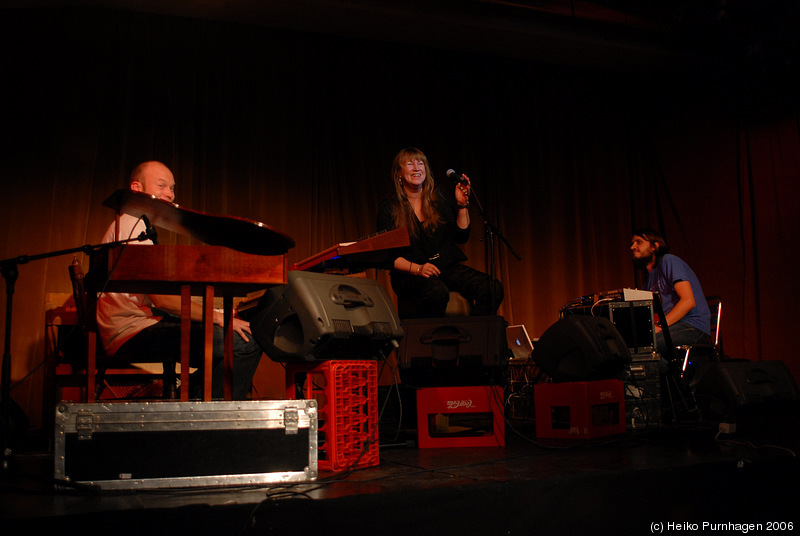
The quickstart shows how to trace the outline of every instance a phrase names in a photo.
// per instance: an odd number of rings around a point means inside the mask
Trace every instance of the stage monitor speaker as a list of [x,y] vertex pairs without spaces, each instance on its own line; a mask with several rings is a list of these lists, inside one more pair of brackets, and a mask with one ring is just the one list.
[[506,337],[507,321],[500,315],[478,316],[406,319],[402,323],[405,334],[398,351],[398,363],[403,383],[419,387],[434,387],[488,385],[503,381],[502,375],[507,365],[509,352]]
[[261,299],[251,321],[251,331],[256,341],[270,359],[281,362],[309,362],[327,360],[349,360],[378,359],[387,356],[404,336],[396,309],[385,290],[377,281],[363,278],[291,270],[288,276],[288,284],[270,288]]
[[615,326],[627,344],[631,354],[642,354],[655,352],[655,328],[653,300],[639,300],[637,301],[613,301],[605,303],[599,302],[591,306],[567,307],[562,310],[562,316],[577,315],[591,316],[608,318]]
[[796,408],[800,400],[800,393],[798,387],[787,366],[781,361],[733,361],[713,364],[697,381],[694,392],[698,405],[711,417],[735,417],[740,414],[766,410],[773,411],[792,406]]
[[536,364],[555,382],[587,381],[605,379],[624,379],[625,371],[632,360],[627,344],[616,328],[607,318],[579,315],[570,315],[561,319],[547,329],[534,346],[533,357]]

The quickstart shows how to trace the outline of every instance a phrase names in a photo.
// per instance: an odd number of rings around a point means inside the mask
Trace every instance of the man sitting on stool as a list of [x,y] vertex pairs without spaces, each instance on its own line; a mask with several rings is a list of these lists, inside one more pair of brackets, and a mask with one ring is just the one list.
[[664,316],[656,327],[656,345],[658,354],[665,355],[667,349],[662,326],[668,326],[671,339],[674,346],[690,345],[709,342],[710,334],[710,311],[699,280],[688,264],[678,257],[669,253],[670,249],[662,235],[653,229],[645,228],[634,231],[631,246],[634,265],[646,274],[643,289],[660,293]]

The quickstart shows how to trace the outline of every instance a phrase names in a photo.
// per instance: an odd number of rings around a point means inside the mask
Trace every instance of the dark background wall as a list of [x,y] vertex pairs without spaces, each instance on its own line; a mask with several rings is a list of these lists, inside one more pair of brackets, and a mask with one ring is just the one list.
[[[131,169],[142,160],[161,159],[176,173],[179,204],[199,211],[245,217],[267,223],[295,238],[290,264],[337,243],[373,233],[378,200],[389,191],[389,164],[398,149],[413,144],[427,153],[440,186],[452,189],[444,171],[451,167],[469,173],[485,214],[473,209],[473,238],[465,248],[473,267],[488,270],[484,220],[493,223],[507,241],[495,240],[495,268],[507,291],[501,312],[510,323],[524,323],[534,338],[557,320],[560,307],[579,295],[637,285],[628,250],[631,229],[644,224],[663,228],[674,250],[697,271],[706,292],[724,298],[724,351],[735,359],[783,359],[798,376],[800,363],[793,341],[793,309],[798,302],[797,245],[800,156],[794,42],[786,28],[795,28],[796,10],[768,2],[770,18],[719,25],[720,13],[683,21],[678,33],[644,32],[653,25],[604,25],[568,12],[566,17],[509,17],[507,11],[485,11],[490,3],[476,2],[469,13],[421,8],[367,10],[361,2],[333,3],[359,10],[360,22],[335,11],[310,12],[305,27],[295,18],[246,11],[177,12],[180,2],[172,2],[173,12],[157,13],[69,6],[5,9],[2,18],[2,196],[0,200],[0,259],[97,243],[113,215],[101,202],[126,182]],[[13,304],[11,392],[35,424],[40,411],[45,293],[70,291],[66,256],[22,265]],[[189,238],[161,232],[162,243],[191,243]],[[279,396],[265,379],[259,395]],[[308,1],[315,8],[332,3]]]

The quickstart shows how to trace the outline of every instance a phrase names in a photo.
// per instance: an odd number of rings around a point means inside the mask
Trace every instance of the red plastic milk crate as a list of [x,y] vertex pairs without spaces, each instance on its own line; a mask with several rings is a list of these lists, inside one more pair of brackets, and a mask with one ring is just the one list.
[[[314,399],[318,404],[318,468],[323,471],[338,471],[375,466],[379,464],[377,384],[377,363],[373,361],[326,361],[316,364],[288,363],[286,367],[286,394],[289,399],[299,398]],[[298,397],[297,385],[303,385],[303,393]]]
[[541,383],[534,386],[534,400],[537,438],[569,438],[586,439],[622,433],[626,432],[624,394],[624,383],[618,380],[599,380],[585,382]]
[[[417,416],[418,442],[420,448],[505,446],[503,400],[503,389],[497,386],[464,386],[462,387],[442,387],[422,388],[417,390]],[[477,429],[457,425],[468,423],[470,419],[477,420],[481,427]],[[437,423],[443,422],[442,429],[437,429]]]

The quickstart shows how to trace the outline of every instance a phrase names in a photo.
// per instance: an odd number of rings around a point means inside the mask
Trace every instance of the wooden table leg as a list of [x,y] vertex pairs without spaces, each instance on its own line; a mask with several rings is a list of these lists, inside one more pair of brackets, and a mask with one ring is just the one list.
[[225,372],[224,379],[224,392],[225,400],[232,400],[233,357],[233,300],[231,296],[226,296],[223,298],[224,306],[224,323],[225,327],[224,332],[224,368]]
[[180,376],[181,382],[181,389],[180,400],[183,402],[188,402],[190,389],[189,385],[190,365],[191,314],[191,289],[190,285],[181,285],[181,354],[180,358],[181,366]]
[[213,331],[214,325],[213,321],[214,305],[214,289],[212,285],[206,285],[203,300],[204,343],[204,389],[203,400],[208,401],[212,400],[212,382],[213,350]]

